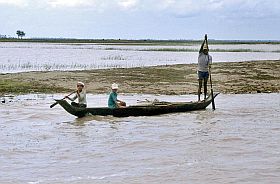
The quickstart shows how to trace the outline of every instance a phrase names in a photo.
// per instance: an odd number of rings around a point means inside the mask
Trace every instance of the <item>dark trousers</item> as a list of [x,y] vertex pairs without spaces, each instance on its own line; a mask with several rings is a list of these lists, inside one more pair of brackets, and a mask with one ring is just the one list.
[[71,105],[75,107],[79,107],[86,108],[88,106],[85,104],[80,104],[75,102],[71,102]]

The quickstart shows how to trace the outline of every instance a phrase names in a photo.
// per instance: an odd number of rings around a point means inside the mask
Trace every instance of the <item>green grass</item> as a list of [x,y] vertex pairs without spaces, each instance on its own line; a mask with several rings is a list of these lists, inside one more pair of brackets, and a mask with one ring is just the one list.
[[[143,49],[139,51],[155,51],[172,52],[197,52],[200,50],[195,49],[179,48],[181,49],[175,48],[161,48],[157,49]],[[247,49],[210,49],[211,52],[265,52],[263,51]]]
[[[88,43],[108,45],[181,45],[183,46],[197,44],[201,44],[202,40],[161,40],[143,39],[137,40],[115,39],[85,39],[63,38],[48,38],[28,39],[6,38],[0,38],[0,42],[29,42],[50,43]],[[280,44],[280,41],[270,41],[242,40],[211,40],[211,39],[207,41],[210,44]]]
[[15,94],[38,93],[36,92],[45,93],[51,93],[56,92],[67,91],[66,89],[58,87],[53,86],[49,86],[41,84],[37,82],[27,82],[12,80],[6,79],[4,80],[0,80],[0,94],[9,93]]

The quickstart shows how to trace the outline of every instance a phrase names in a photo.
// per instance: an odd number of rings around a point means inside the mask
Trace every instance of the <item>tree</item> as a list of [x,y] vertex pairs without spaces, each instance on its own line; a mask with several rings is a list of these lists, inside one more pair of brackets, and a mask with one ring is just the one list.
[[17,30],[16,34],[19,36],[17,37],[22,39],[23,36],[24,38],[25,34],[23,31]]
[[25,36],[25,32],[22,31],[21,38],[22,40],[22,36],[23,38]]
[[21,31],[19,30],[17,30],[16,34],[18,35],[18,39],[21,34]]

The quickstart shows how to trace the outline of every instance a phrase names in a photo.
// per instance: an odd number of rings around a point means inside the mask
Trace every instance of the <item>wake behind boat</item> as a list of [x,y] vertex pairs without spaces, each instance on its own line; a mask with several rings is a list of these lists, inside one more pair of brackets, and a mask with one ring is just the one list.
[[[114,108],[114,109],[106,107],[90,108],[86,108],[76,107],[71,105],[65,100],[56,100],[56,102],[60,105],[69,113],[75,116],[79,117],[83,117],[87,115],[88,114],[94,115],[105,116],[111,115],[117,117],[140,116],[150,116],[170,113],[183,112],[199,110],[206,109],[207,106],[212,102],[212,98],[210,94],[204,101],[188,102],[159,102],[143,105],[137,105],[129,106],[125,108]],[[215,93],[214,98],[219,94],[220,93]]]

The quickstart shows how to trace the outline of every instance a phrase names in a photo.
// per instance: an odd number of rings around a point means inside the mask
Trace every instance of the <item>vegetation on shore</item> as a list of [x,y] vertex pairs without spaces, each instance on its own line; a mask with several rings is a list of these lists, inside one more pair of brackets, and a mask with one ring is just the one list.
[[39,93],[57,93],[63,91],[64,91],[68,90],[61,87],[57,87],[53,88],[51,85],[47,85],[37,82],[39,81],[29,82],[20,80],[10,79],[0,79],[0,95],[3,94],[16,94]]
[[[197,52],[200,50],[196,49],[180,48],[157,48],[153,49],[144,49],[139,51],[155,51],[172,52]],[[211,52],[268,52],[266,51],[257,50],[247,49],[211,49]],[[279,51],[274,51],[277,52]]]
[[[119,84],[121,93],[139,93],[162,94],[197,94],[197,83],[196,64],[180,64],[178,65],[169,65],[150,67],[122,68],[72,71],[31,72],[7,74],[1,74],[0,83],[0,95],[11,93],[15,94],[24,93],[67,93],[74,90],[77,81],[83,81],[86,85],[87,91],[91,93],[108,93],[110,90],[110,85],[114,82]],[[218,91],[224,93],[261,93],[280,92],[280,75],[279,71],[280,65],[280,60],[275,61],[263,61],[223,63],[215,63],[212,67],[212,76],[214,91]]]
[[[30,38],[25,39],[9,38],[0,38],[0,42],[28,42],[49,43],[70,43],[77,44],[90,43],[94,44],[111,45],[173,45],[180,46],[197,44],[201,44],[201,40],[163,40],[141,39],[137,40],[117,39],[84,39],[62,38]],[[280,41],[266,40],[213,40],[209,39],[209,44],[280,44]]]

